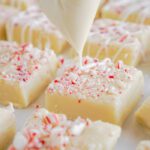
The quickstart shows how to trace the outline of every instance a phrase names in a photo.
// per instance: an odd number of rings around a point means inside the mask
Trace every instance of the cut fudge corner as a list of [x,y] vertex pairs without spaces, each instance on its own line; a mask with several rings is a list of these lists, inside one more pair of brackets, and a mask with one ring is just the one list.
[[1,91],[0,96],[0,103],[6,105],[12,102],[15,107],[21,108],[25,108],[40,96],[44,90],[48,85],[48,84],[54,77],[58,66],[58,62],[57,58],[55,54],[52,50],[49,50],[43,51],[37,48],[34,48],[31,44],[27,44],[19,45],[13,42],[0,42],[0,87]]
[[150,105],[150,98],[149,96],[137,110],[135,113],[135,117],[137,122],[141,125],[143,126],[141,127],[144,127],[149,130],[150,128],[150,119],[149,115]]
[[36,147],[37,150],[45,149],[64,150],[76,149],[85,150],[104,150],[102,149],[109,150],[113,150],[116,145],[121,133],[121,129],[119,126],[108,123],[107,123],[100,121],[96,121],[94,122],[88,119],[84,119],[80,117],[76,118],[73,120],[69,120],[66,116],[66,115],[61,114],[57,114],[50,112],[43,108],[37,108],[35,111],[27,120],[24,126],[21,131],[17,133],[12,144],[9,148],[8,150],[24,150],[28,148],[31,149]]
[[12,142],[16,132],[16,118],[14,114],[14,110],[11,104],[9,106],[4,108],[0,108],[0,117],[1,115],[0,124],[0,149],[3,150],[7,149],[8,147]]
[[67,67],[62,66],[58,71],[60,73],[49,85],[45,93],[45,106],[48,110],[53,112],[66,114],[69,119],[74,119],[78,116],[85,118],[89,118],[92,120],[102,120],[106,122],[114,123],[115,124],[122,125],[125,121],[143,95],[144,80],[143,73],[135,68],[134,67],[125,65],[120,60],[116,65],[109,59],[105,59],[100,62],[96,59],[91,58],[86,56],[83,60],[83,65],[81,68],[74,63],[67,65],[65,64]]

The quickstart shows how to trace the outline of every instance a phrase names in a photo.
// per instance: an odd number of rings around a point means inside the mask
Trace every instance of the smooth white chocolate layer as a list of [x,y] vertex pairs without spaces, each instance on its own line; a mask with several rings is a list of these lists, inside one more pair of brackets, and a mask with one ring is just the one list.
[[6,40],[7,39],[6,32],[6,23],[12,16],[17,14],[19,11],[18,10],[11,7],[0,5],[0,40]]
[[105,18],[110,18],[120,20],[132,22],[143,24],[149,25],[150,23],[150,1],[148,0],[116,0],[115,1],[111,1],[103,7],[102,12],[102,17]]
[[140,142],[136,150],[150,150],[150,141],[143,141],[141,142]]
[[145,60],[148,56],[148,53],[150,53],[150,48],[149,50],[150,45],[149,41],[150,37],[150,27],[134,24],[108,19],[100,19],[95,21],[90,32],[86,45],[84,49],[84,53],[85,57],[87,55],[96,58],[103,59],[107,57],[111,58],[115,63],[121,60],[126,64],[131,65],[137,65],[141,60]]
[[76,116],[81,116],[85,118],[89,118],[93,120],[99,120],[99,119],[110,122],[118,124],[122,124],[125,120],[143,94],[143,76],[142,72],[138,70],[133,67],[125,66],[122,62],[118,62],[115,66],[110,59],[106,59],[100,63],[97,59],[85,58],[83,61],[83,65],[84,66],[80,67],[74,64],[69,63],[69,66],[62,71],[61,75],[51,82],[46,92],[45,101],[45,105],[48,110],[59,113],[63,113],[67,115],[71,119],[78,117]]
[[52,51],[48,49],[47,51],[42,51],[36,48],[33,48],[32,45],[25,44],[20,46],[15,43],[7,42],[0,42],[0,96],[0,103],[5,104],[9,104],[7,103],[11,102],[17,107],[25,107],[38,97],[52,79],[57,67],[57,61],[56,56]]
[[137,111],[135,115],[136,115],[136,118],[139,123],[146,127],[150,129],[150,119],[149,115],[150,109],[150,98],[149,98],[146,100],[145,101]]
[[9,5],[9,6],[16,7],[16,8],[21,10],[25,10],[34,5],[37,5],[37,0],[0,0],[1,5],[2,4]]
[[[82,54],[83,50],[89,31],[91,27],[101,0],[76,0],[68,0],[70,1],[62,0],[63,1],[57,0],[43,0],[39,0],[39,4],[40,6],[49,18],[56,26],[61,32],[64,36],[65,38],[70,44],[74,49],[76,53],[80,58],[80,63],[82,63]],[[50,5],[49,6],[49,7],[46,6]]]
[[96,150],[113,150],[119,137],[121,132],[121,128],[115,125],[113,125],[108,123],[100,122],[102,121],[93,122],[88,119],[83,119],[79,117],[73,121],[67,119],[66,115],[50,113],[45,109],[37,109],[31,116],[27,121],[22,131],[17,133],[13,142],[12,146],[10,146],[9,150],[24,150],[28,149],[45,150]]
[[0,108],[0,117],[1,115],[0,120],[0,150],[6,150],[4,149],[8,148],[9,145],[12,141],[16,131],[16,121],[15,116],[13,112],[13,110],[11,106],[7,107],[9,108]]
[[15,41],[19,43],[31,43],[36,47],[40,48],[41,49],[51,48],[55,50],[58,53],[65,49],[66,45],[67,47],[67,43],[66,41],[63,37],[62,35],[49,20],[46,16],[39,8],[35,7],[31,7],[26,11],[22,12],[15,16],[11,18],[7,24],[7,32],[8,40],[11,41]]

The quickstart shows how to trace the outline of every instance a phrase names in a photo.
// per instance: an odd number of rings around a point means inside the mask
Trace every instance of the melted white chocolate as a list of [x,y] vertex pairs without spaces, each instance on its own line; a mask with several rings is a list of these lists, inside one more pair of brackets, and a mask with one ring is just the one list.
[[76,51],[80,58],[80,61],[82,56],[82,51],[88,35],[88,33],[92,24],[94,18],[96,14],[96,12],[100,3],[100,0],[54,0],[40,0],[39,3],[48,16],[57,27],[58,27],[65,37]]
[[9,7],[1,5],[0,6],[0,23],[4,20],[6,20],[12,16],[14,14],[18,13],[18,11],[16,9]]

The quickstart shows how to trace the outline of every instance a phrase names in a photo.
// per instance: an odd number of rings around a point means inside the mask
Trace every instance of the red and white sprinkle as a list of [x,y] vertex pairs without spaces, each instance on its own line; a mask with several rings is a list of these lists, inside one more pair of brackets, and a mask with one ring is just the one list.
[[112,95],[119,95],[128,87],[137,71],[134,67],[130,67],[123,64],[123,62],[119,61],[116,65],[109,59],[105,59],[104,61],[100,62],[88,57],[87,57],[83,59],[83,65],[84,66],[80,67],[74,63],[74,64],[68,63],[72,65],[70,65],[62,66],[63,70],[64,71],[59,71],[61,72],[60,76],[58,75],[57,79],[51,82],[49,86],[47,91],[51,94],[57,92],[62,95],[71,95],[76,97],[78,103],[81,104],[82,100],[86,100],[87,98],[91,98],[95,100],[107,95],[111,94]]
[[91,120],[78,118],[74,121],[68,120],[65,115],[50,113],[45,109],[40,108],[42,109],[36,109],[34,113],[25,125],[22,131],[16,134],[15,138],[13,142],[13,143],[8,150],[32,150],[42,150],[40,149],[47,150],[59,150],[57,149],[65,150],[65,148],[69,145],[72,138],[78,137],[83,133],[86,128],[90,126],[92,122],[90,121]]

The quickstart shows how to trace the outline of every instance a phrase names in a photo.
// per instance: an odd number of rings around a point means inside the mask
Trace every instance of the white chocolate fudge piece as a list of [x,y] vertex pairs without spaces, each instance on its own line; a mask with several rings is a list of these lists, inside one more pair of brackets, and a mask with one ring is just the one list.
[[137,148],[136,150],[150,150],[150,141],[144,141],[140,142],[140,143]]
[[136,118],[139,123],[146,127],[150,129],[150,115],[149,117],[150,109],[150,98],[148,98],[137,111],[136,114]]
[[0,120],[0,150],[6,150],[6,149],[12,141],[16,131],[16,122],[15,115],[14,115],[12,107],[11,106],[7,108],[0,108],[0,117],[1,115]]
[[101,59],[103,59],[107,57],[111,58],[114,62],[117,62],[118,60],[122,60],[125,64],[130,65],[137,65],[141,59],[146,59],[147,55],[147,53],[150,53],[149,51],[150,43],[149,41],[150,37],[150,27],[145,26],[141,25],[133,24],[119,21],[115,21],[110,19],[100,19],[95,21],[90,32],[86,45],[84,49],[84,55],[87,55]]
[[1,5],[2,4],[9,5],[9,6],[16,7],[16,8],[21,10],[25,10],[34,5],[37,5],[37,0],[0,0]]
[[18,13],[18,10],[11,7],[7,7],[7,6],[0,5],[0,40],[6,40],[7,36],[6,38],[6,22],[9,20],[7,19],[11,19],[9,18]]
[[36,7],[32,7],[26,11],[22,12],[15,16],[10,19],[7,25],[7,30],[8,40],[11,41],[15,41],[19,43],[25,43],[23,42],[31,43],[36,47],[43,49],[47,48],[51,48],[55,50],[55,52],[59,53],[60,52],[64,49],[67,44],[66,40],[65,40],[61,34],[55,27],[48,19],[44,13],[38,8]]
[[93,122],[88,119],[84,119],[80,118],[80,117],[73,121],[67,119],[65,115],[59,114],[49,113],[47,110],[43,109],[37,109],[35,112],[26,123],[22,131],[17,133],[16,135],[13,143],[8,150],[24,150],[28,149],[45,150],[113,150],[120,135],[121,131],[120,127],[108,123],[100,122],[102,121]]
[[78,116],[81,116],[85,118],[89,118],[93,120],[101,120],[121,125],[125,120],[136,104],[141,97],[143,90],[143,76],[142,72],[132,67],[128,67],[121,62],[118,62],[116,66],[110,59],[106,59],[100,63],[98,60],[87,58],[83,60],[84,65],[81,68],[76,65],[71,65],[67,68],[65,68],[63,73],[59,76],[51,83],[46,91],[45,101],[45,105],[47,109],[53,112],[62,113],[66,114],[70,119],[74,119]]
[[36,48],[33,48],[32,45],[25,44],[20,46],[14,43],[6,42],[0,42],[0,96],[0,103],[7,105],[10,101],[11,102],[17,107],[24,107],[28,106],[31,102],[37,98],[50,82],[56,70],[57,62],[56,56],[51,50],[43,51],[40,50]]
[[104,18],[108,18],[120,20],[131,22],[139,23],[149,25],[150,23],[150,1],[148,0],[113,0],[115,1],[111,1],[103,7],[102,12],[102,17]]

